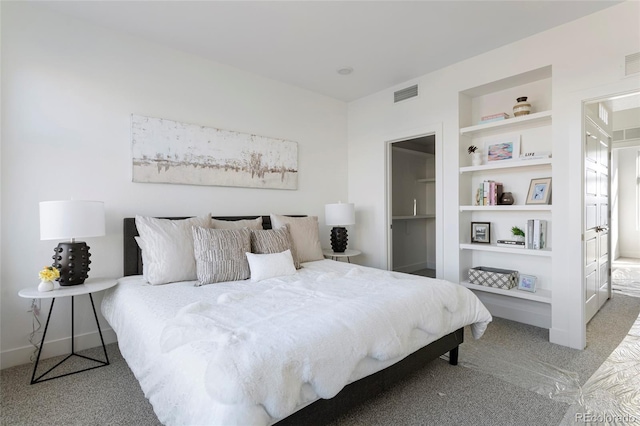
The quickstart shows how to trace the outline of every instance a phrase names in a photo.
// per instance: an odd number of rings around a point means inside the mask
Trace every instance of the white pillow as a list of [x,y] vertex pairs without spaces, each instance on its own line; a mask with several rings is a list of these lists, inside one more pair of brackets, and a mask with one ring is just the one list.
[[151,217],[136,216],[136,226],[142,242],[141,247],[143,251],[143,276],[152,285],[181,281],[192,281],[197,279],[196,265],[194,251],[192,226],[210,227],[210,215],[203,217],[197,217],[181,220],[160,219]]
[[317,216],[299,217],[293,217],[271,214],[270,216],[272,228],[276,229],[288,224],[292,242],[297,258],[300,263],[324,259],[321,244],[319,238],[319,233],[318,220]]
[[229,220],[223,220],[211,218],[212,228],[217,229],[231,229],[246,228],[258,230],[263,230],[263,220],[261,216],[255,219]]
[[256,254],[247,252],[246,255],[248,261],[251,274],[251,281],[256,282],[270,278],[284,276],[292,275],[296,273],[296,269],[294,265],[293,258],[290,250],[279,253],[267,254]]

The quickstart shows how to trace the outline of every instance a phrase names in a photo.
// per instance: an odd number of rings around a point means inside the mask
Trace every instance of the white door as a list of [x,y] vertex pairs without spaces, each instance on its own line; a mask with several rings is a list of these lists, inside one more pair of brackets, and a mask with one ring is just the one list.
[[585,124],[584,147],[584,196],[583,241],[585,292],[585,322],[589,321],[609,298],[611,293],[610,278],[610,261],[609,222],[610,217],[609,194],[610,183],[609,169],[611,138],[604,128],[607,123],[598,117],[598,108],[602,104],[595,104],[595,108],[587,108]]

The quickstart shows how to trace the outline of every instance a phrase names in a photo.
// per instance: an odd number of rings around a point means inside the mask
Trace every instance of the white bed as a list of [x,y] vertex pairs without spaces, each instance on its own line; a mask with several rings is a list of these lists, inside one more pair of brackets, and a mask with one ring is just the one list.
[[319,398],[331,398],[347,384],[390,366],[420,348],[469,324],[475,338],[479,338],[491,320],[490,314],[474,294],[464,287],[449,282],[326,260],[307,263],[294,275],[257,282],[235,281],[196,287],[192,281],[154,286],[148,285],[141,276],[126,277],[106,293],[102,303],[102,313],[117,334],[120,349],[162,424],[223,425],[271,424]]

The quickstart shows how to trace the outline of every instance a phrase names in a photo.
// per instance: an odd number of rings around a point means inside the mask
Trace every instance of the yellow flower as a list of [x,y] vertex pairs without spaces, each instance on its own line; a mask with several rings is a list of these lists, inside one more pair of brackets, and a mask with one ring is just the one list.
[[55,279],[60,277],[60,275],[59,271],[55,267],[49,266],[45,266],[39,273],[39,278],[43,281],[52,281]]

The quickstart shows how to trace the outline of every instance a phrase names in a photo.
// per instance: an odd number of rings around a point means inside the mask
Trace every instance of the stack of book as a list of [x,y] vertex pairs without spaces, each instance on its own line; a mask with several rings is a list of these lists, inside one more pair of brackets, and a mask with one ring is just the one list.
[[514,248],[525,248],[525,241],[507,240],[497,240],[497,246],[507,247]]
[[481,206],[498,205],[498,201],[501,197],[503,192],[503,184],[490,180],[480,183],[476,193],[475,206]]
[[520,155],[519,158],[521,160],[527,160],[540,159],[551,158],[551,152],[549,151],[543,151],[539,152],[527,152]]
[[535,220],[527,220],[527,231],[525,231],[526,239],[525,237],[526,243],[525,244],[526,248],[533,249],[543,249],[547,247],[547,221],[545,220],[533,219]]
[[481,117],[480,124],[488,123],[489,122],[505,120],[509,118],[509,114],[502,112],[504,113],[498,113],[485,116]]

